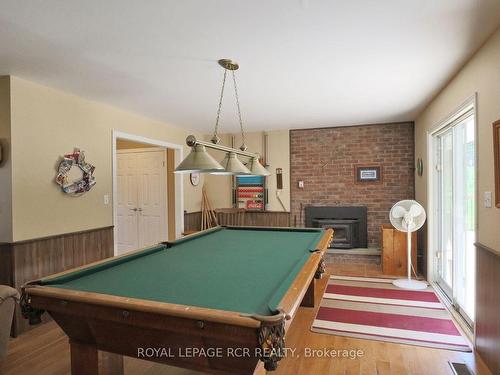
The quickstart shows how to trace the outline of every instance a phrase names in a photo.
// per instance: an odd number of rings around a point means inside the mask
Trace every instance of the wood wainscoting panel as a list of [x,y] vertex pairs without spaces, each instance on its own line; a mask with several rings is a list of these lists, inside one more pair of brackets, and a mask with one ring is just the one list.
[[245,214],[245,225],[250,226],[280,227],[290,227],[290,212],[272,211],[266,211],[262,212],[256,211],[246,211]]
[[[285,227],[290,227],[291,225],[290,212],[270,211],[245,211],[243,215],[243,222],[245,226]],[[201,225],[201,211],[190,213],[184,213],[184,232],[196,231],[200,231]],[[220,225],[235,225],[234,222],[233,214],[229,212],[224,212],[224,210],[217,210],[217,218]]]
[[12,266],[13,263],[12,254],[10,250],[10,244],[6,244],[2,243],[0,246],[0,285],[13,285],[13,281]]
[[201,229],[201,210],[196,212],[189,213],[185,212],[184,215],[184,227],[183,231],[185,232],[200,231]]
[[[106,227],[81,232],[65,234],[43,238],[0,245],[0,264],[5,260],[9,262],[8,266],[1,265],[2,276],[0,281],[21,291],[21,288],[26,282],[106,258],[114,256],[113,227]],[[29,329],[29,324],[21,315],[20,309],[16,308],[13,324],[12,334],[15,336]],[[3,277],[4,267],[7,276]],[[44,319],[47,319],[47,314],[44,314]]]
[[476,261],[476,306],[475,339],[476,349],[493,374],[500,374],[500,293],[499,289],[500,285],[500,252],[489,248],[479,243],[476,243],[477,254]]

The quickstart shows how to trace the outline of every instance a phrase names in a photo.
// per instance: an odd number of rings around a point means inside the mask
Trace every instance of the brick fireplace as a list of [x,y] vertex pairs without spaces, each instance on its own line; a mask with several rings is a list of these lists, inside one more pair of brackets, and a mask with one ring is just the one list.
[[325,206],[309,206],[304,208],[305,216],[305,227],[311,227],[330,228],[334,229],[335,234],[330,247],[340,249],[367,248],[367,211],[366,207],[343,207],[337,206],[333,207]]
[[[414,129],[412,121],[407,123],[381,124],[344,127],[290,130],[291,216],[292,223],[298,226],[313,226],[312,222],[306,223],[306,206],[344,207],[361,206],[367,209],[367,245],[358,247],[380,247],[380,226],[389,222],[388,213],[393,204],[402,199],[414,199]],[[356,183],[355,167],[361,165],[381,166],[382,178],[380,182]],[[317,226],[328,225],[327,222],[315,222]],[[298,181],[303,181],[303,189],[298,186]],[[355,225],[350,228],[352,234],[356,230]],[[342,236],[350,235],[344,231]],[[351,219],[344,216],[339,219]],[[350,223],[336,223],[348,225]]]

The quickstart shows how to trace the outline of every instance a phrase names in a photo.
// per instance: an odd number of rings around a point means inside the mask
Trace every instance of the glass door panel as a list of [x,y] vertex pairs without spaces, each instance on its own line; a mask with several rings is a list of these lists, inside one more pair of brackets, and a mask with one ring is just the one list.
[[452,264],[453,258],[453,189],[452,191],[453,183],[453,131],[450,129],[439,137],[440,147],[439,187],[440,213],[440,240],[438,246],[439,255],[438,260],[438,274],[442,288],[451,295],[453,274]]
[[454,292],[456,307],[463,310],[468,317],[474,317],[474,308],[475,290],[474,286],[475,272],[475,213],[476,209],[475,204],[475,137],[473,116],[454,127],[454,163],[456,169],[453,188],[454,194],[454,234],[455,244],[454,248],[456,257],[455,265]]
[[475,312],[474,306],[475,292],[475,250],[474,246],[475,236],[475,214],[476,210],[475,175],[476,162],[475,157],[475,130],[474,117],[472,111],[451,125],[444,131],[434,137],[434,152],[437,161],[434,187],[437,206],[436,214],[437,220],[436,229],[436,260],[437,282],[450,299],[457,310],[472,325]]

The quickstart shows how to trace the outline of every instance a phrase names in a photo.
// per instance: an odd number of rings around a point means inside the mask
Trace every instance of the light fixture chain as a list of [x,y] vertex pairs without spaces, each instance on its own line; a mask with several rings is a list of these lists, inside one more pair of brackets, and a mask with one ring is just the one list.
[[235,95],[238,113],[239,119],[240,128],[242,137],[242,146],[245,146],[245,135],[244,133],[242,120],[238,93],[236,80],[235,76],[235,72],[233,69],[232,73],[233,81],[234,85]]
[[220,116],[221,109],[223,100],[225,84],[226,81],[227,71],[228,70],[224,69],[224,73],[222,85],[221,90],[219,103],[217,112],[216,121],[214,132],[214,138],[217,138],[218,134],[218,128]]

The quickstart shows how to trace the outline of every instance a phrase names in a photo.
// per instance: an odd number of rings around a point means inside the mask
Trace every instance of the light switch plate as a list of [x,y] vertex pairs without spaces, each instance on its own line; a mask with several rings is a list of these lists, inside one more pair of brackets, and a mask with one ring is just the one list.
[[487,208],[491,208],[492,206],[492,192],[488,191],[484,192],[484,207]]
[[108,205],[109,203],[109,196],[110,195],[106,194],[103,196],[103,199],[104,205]]

